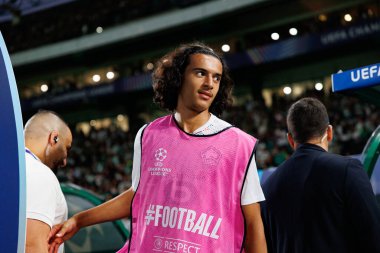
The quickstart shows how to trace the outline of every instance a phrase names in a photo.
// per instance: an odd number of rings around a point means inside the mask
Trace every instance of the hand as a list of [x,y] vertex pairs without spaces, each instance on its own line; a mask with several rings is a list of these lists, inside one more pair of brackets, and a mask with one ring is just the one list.
[[57,252],[60,245],[65,241],[71,238],[80,228],[79,228],[76,220],[75,217],[70,218],[70,219],[63,223],[55,225],[51,230],[48,237],[49,249],[49,253],[55,253]]

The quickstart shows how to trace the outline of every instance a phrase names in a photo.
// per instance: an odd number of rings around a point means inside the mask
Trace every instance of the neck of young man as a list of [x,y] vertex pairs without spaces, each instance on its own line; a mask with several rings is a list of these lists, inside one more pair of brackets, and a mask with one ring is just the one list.
[[184,131],[188,133],[192,133],[202,126],[210,119],[211,115],[211,114],[208,109],[201,112],[200,112],[189,110],[182,110],[178,108],[177,108],[174,115],[176,120],[179,125]]

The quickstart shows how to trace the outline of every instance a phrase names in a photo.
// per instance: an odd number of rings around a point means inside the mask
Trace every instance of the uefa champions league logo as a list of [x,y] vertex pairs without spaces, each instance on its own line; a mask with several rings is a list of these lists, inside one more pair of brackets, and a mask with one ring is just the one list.
[[154,165],[156,167],[151,167],[147,168],[148,172],[151,176],[167,176],[172,170],[171,168],[163,167],[164,166],[163,162],[167,157],[168,152],[164,148],[160,148],[156,150],[154,154],[154,161],[153,159]]
[[166,150],[162,148],[158,148],[160,149],[156,150],[155,154],[155,158],[157,162],[156,161],[155,165],[160,167],[164,164],[161,163],[166,159],[167,155],[167,150]]

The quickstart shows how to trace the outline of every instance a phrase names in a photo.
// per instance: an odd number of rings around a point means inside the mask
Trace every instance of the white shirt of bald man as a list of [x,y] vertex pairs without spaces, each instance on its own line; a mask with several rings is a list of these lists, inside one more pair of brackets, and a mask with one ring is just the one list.
[[[31,151],[27,150],[25,155],[26,157],[26,178],[27,198],[26,213],[27,219],[33,219],[41,221],[52,227],[52,226],[63,222],[67,220],[68,212],[67,204],[57,178],[50,168],[41,162]],[[64,253],[64,245],[62,244],[57,252]]]

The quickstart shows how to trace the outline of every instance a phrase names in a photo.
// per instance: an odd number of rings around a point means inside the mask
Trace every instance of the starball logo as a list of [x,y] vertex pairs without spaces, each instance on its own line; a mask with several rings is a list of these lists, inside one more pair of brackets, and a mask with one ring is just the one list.
[[148,170],[151,176],[166,176],[173,171],[169,168],[162,167],[164,166],[164,160],[167,158],[168,154],[167,150],[163,148],[160,148],[156,150],[154,154],[154,161],[155,159],[154,167],[149,167]]
[[163,149],[164,148],[159,148],[155,153],[155,157],[157,161],[162,162],[166,159],[167,155],[167,150]]

